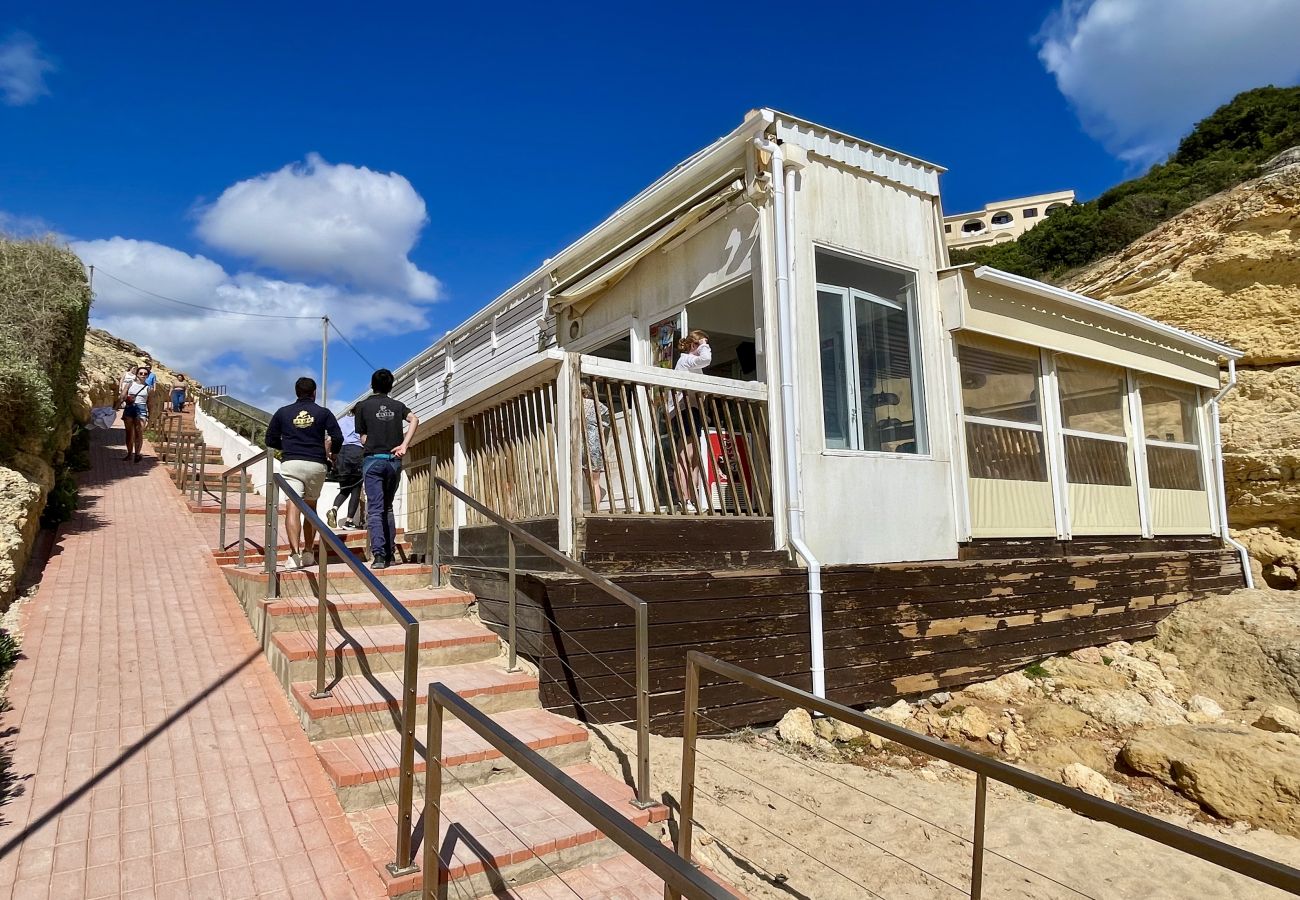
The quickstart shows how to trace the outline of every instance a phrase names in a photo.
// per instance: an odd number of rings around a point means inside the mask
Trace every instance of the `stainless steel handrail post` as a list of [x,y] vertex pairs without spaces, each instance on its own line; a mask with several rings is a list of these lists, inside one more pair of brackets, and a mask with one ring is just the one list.
[[513,673],[517,671],[516,647],[517,639],[516,606],[516,548],[513,536],[507,534],[508,550],[508,662],[507,671]]
[[[203,497],[203,493],[207,490],[205,482],[206,474],[206,441],[200,441],[198,452],[199,471],[198,480],[198,495],[196,498],[200,503]],[[224,495],[223,497],[223,513],[224,511]]]
[[[403,661],[402,737],[400,762],[398,798],[399,813],[397,826],[396,859],[386,867],[394,877],[417,871],[411,848],[413,825],[415,734],[418,712],[418,687],[419,621],[411,621],[406,624],[406,636]],[[427,757],[426,768],[437,765],[436,758]]]
[[277,573],[278,557],[278,486],[275,479],[273,455],[267,454],[267,477],[265,503],[266,540],[264,549],[265,569],[268,577],[266,599],[278,597],[278,577]]
[[426,900],[436,900],[440,877],[439,850],[440,846],[441,816],[440,804],[442,793],[442,756],[444,708],[430,690],[426,735],[426,764],[425,785],[423,879],[422,896]]
[[247,482],[248,478],[246,469],[240,469],[239,474],[240,481],[239,506],[239,533],[238,568],[244,568],[246,564],[245,559],[247,503]]
[[[700,669],[695,660],[688,655],[685,680],[682,746],[682,771],[679,802],[679,816],[677,846],[678,855],[688,864],[692,862],[693,812],[695,798],[696,758],[696,746],[698,730],[698,700],[700,677]],[[666,890],[666,897],[670,900],[680,900],[680,893]]]
[[[431,455],[428,462],[428,472],[426,496],[425,523],[426,561],[432,561],[432,543],[435,538],[433,511],[436,486],[435,481],[435,458]],[[438,587],[436,566],[431,574],[431,587]]]
[[985,833],[987,777],[981,773],[977,775],[976,785],[971,883],[970,894],[971,900],[981,900]]
[[649,703],[648,647],[648,604],[642,599],[636,609],[637,683],[637,708],[638,785],[635,805],[645,809],[655,804],[650,797]]
[[221,476],[220,502],[219,517],[219,538],[218,549],[222,551],[226,550],[227,514],[227,501],[228,481],[226,473],[224,471]]
[[317,629],[316,687],[310,696],[315,699],[321,699],[331,696],[331,692],[326,688],[327,637],[328,615],[328,552],[326,542],[322,539],[318,542],[317,557],[317,600],[318,606]]
[[440,543],[441,530],[440,523],[440,503],[436,493],[439,489],[436,478],[431,474],[430,480],[432,497],[431,506],[432,522],[428,529],[430,534],[430,559],[432,568],[431,579],[432,586],[436,588],[441,586]]

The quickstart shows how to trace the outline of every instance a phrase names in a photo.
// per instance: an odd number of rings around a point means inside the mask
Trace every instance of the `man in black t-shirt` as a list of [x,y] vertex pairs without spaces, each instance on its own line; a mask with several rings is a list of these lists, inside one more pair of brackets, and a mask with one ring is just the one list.
[[[393,501],[400,482],[402,459],[418,426],[419,418],[402,403],[387,396],[394,382],[393,373],[385,368],[373,372],[371,383],[372,395],[359,402],[355,408],[355,428],[363,443],[363,482],[367,503],[367,525],[371,549],[371,569],[381,569],[393,564],[395,558]],[[403,423],[410,425],[404,433]]]
[[[317,384],[312,378],[302,377],[295,382],[296,402],[281,408],[273,415],[266,434],[267,447],[281,451],[279,471],[284,480],[300,495],[311,509],[315,510],[327,472],[329,456],[343,446],[343,435],[333,412],[315,403]],[[304,529],[300,511],[294,503],[287,503],[285,516],[291,568],[301,568],[312,564],[312,549],[315,537],[313,526],[308,522]]]

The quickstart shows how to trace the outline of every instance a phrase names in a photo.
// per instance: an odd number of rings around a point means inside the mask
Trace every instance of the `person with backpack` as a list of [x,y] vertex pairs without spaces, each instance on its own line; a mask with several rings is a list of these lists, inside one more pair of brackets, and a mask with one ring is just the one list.
[[339,483],[339,489],[331,508],[327,513],[326,522],[332,529],[338,526],[338,511],[345,501],[349,503],[343,525],[347,531],[360,526],[357,515],[362,489],[363,446],[355,428],[355,413],[349,412],[338,421],[344,437],[342,447],[336,458],[336,471]]
[[373,373],[371,381],[372,395],[359,402],[355,409],[355,427],[363,445],[363,481],[367,505],[367,522],[371,552],[371,569],[382,569],[395,563],[395,523],[393,501],[400,483],[402,461],[419,424],[419,418],[401,402],[388,396],[394,382],[394,376],[389,369],[379,369]]

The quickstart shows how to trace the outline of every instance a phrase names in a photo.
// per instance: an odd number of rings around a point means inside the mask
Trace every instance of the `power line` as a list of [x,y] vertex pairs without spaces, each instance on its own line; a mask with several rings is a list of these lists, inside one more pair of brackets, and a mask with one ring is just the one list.
[[348,347],[368,366],[372,369],[378,368],[365,357],[339,329],[331,318],[328,322],[329,326]]
[[191,308],[228,315],[270,319],[293,320],[299,320],[320,319],[320,315],[294,315],[261,313],[227,309],[199,304],[156,293],[125,281],[106,271],[102,267],[96,266],[95,271],[99,274],[103,275],[126,287],[151,297]]

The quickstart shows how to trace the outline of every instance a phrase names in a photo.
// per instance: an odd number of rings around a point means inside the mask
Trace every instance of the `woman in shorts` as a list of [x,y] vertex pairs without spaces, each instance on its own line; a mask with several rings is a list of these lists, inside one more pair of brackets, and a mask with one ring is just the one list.
[[145,382],[150,370],[144,367],[136,368],[134,379],[124,385],[120,400],[122,404],[122,418],[126,433],[126,454],[123,461],[140,461],[144,430],[148,416],[148,400],[152,387]]

